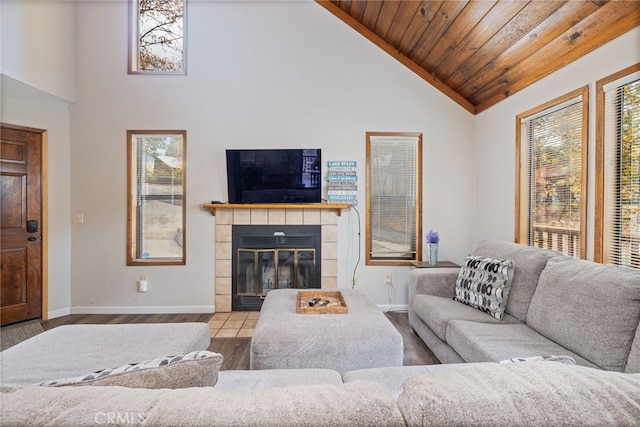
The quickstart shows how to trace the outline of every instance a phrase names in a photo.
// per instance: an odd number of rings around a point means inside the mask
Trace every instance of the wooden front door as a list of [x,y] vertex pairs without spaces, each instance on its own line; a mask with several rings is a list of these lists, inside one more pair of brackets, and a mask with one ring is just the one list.
[[2,325],[42,317],[42,196],[41,192],[42,170],[42,151],[43,131],[7,125],[1,125],[0,148],[0,234],[1,247],[0,262],[1,270],[0,319]]

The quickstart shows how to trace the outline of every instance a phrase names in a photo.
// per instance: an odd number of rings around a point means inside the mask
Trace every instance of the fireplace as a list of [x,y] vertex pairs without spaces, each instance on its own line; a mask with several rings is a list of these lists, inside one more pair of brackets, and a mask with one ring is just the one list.
[[232,311],[259,311],[265,296],[270,290],[287,288],[308,289],[321,287],[321,225],[232,225]]

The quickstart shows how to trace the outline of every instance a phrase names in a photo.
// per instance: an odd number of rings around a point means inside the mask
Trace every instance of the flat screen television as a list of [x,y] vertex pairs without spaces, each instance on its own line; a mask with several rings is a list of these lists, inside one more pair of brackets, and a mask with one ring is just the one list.
[[321,203],[321,149],[228,149],[226,153],[227,167],[228,203]]

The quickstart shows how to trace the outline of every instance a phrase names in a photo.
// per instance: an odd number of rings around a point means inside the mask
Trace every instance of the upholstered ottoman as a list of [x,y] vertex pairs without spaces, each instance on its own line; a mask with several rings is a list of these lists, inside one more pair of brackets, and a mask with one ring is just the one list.
[[207,349],[210,343],[210,329],[206,323],[172,323],[170,324],[133,324],[105,325],[89,324],[60,326],[42,333],[20,343],[0,353],[0,383],[5,384],[37,384],[43,381],[79,376],[99,370],[157,358]]
[[271,290],[264,300],[251,342],[250,369],[315,368],[333,369],[341,373],[356,369],[392,366],[403,366],[403,341],[401,335],[381,311],[362,292],[350,290],[341,290],[349,311],[345,314],[296,314],[297,290],[291,289]]

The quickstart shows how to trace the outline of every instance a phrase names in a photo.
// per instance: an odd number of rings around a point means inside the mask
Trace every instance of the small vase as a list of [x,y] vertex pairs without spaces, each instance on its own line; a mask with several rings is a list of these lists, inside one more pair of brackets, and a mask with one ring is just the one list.
[[437,264],[438,260],[438,243],[428,243],[429,249],[429,265],[434,268]]

